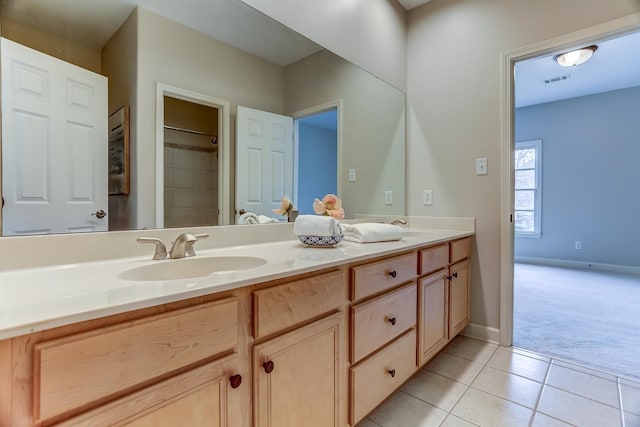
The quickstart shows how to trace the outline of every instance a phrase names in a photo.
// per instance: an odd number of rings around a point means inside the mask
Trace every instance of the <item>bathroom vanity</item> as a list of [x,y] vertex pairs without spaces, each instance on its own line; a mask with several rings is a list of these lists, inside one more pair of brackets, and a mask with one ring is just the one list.
[[[53,286],[66,281],[68,297],[52,294],[32,307],[0,307],[0,426],[112,426],[204,425],[209,426],[354,426],[455,337],[469,322],[470,277],[469,270],[473,228],[447,229],[422,229],[411,227],[401,241],[366,244],[343,242],[333,248],[310,248],[293,239],[278,242],[200,250],[197,257],[257,256],[267,261],[262,265],[234,272],[219,272],[203,278],[127,282],[125,272],[153,263],[139,257],[101,262],[0,272],[0,286]],[[78,290],[103,296],[102,305]],[[49,284],[33,282],[47,276]]]

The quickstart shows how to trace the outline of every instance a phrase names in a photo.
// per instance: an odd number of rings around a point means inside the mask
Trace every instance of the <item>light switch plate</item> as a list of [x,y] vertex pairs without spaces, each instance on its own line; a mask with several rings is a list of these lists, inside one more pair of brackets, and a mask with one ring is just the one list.
[[348,181],[351,182],[355,182],[356,180],[356,169],[349,169],[348,172]]
[[476,161],[476,175],[487,175],[488,173],[488,163],[487,158],[477,158]]

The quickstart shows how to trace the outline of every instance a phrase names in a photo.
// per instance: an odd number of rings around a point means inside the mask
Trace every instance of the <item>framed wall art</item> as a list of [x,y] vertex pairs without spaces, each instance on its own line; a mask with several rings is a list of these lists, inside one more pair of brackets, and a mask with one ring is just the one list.
[[123,106],[109,116],[108,125],[108,181],[109,195],[123,194],[128,195],[130,192],[130,152],[129,129],[129,106]]

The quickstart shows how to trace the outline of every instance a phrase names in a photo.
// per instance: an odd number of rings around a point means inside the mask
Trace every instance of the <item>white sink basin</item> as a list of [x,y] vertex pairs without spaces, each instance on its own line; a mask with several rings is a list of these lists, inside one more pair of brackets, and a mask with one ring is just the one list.
[[250,269],[258,267],[267,263],[266,259],[254,257],[236,256],[217,256],[213,257],[198,257],[166,260],[143,266],[130,269],[121,273],[118,277],[125,280],[140,281],[157,281],[186,279],[204,277],[216,273],[218,274]]

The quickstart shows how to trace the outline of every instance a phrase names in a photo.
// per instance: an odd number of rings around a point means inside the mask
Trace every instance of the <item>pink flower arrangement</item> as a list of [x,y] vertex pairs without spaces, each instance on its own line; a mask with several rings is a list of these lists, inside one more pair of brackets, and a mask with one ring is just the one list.
[[321,201],[316,198],[313,203],[313,208],[315,213],[319,215],[331,216],[337,219],[344,219],[344,210],[342,207],[342,202],[340,198],[333,194],[326,194]]

